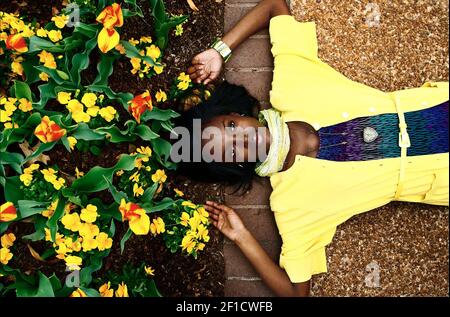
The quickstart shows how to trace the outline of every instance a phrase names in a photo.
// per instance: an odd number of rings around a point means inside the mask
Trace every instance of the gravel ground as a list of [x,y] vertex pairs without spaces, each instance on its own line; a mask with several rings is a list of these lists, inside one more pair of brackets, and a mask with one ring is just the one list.
[[[320,53],[322,59],[352,79],[386,91],[419,86],[428,80],[448,81],[449,60],[448,49],[449,40],[448,35],[448,0],[418,0],[370,1],[293,0],[291,4],[293,13],[298,21],[317,21]],[[449,208],[401,203],[393,203],[380,209],[355,217],[339,227],[333,242],[328,248],[329,273],[314,278],[312,290],[314,296],[449,296],[449,256]]]

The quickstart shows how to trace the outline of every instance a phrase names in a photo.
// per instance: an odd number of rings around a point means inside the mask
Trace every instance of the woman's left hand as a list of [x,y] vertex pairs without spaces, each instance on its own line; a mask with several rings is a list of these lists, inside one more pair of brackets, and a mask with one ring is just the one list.
[[240,239],[243,238],[247,230],[241,219],[237,213],[231,208],[227,206],[216,203],[211,201],[207,201],[204,207],[210,214],[210,216],[213,221],[213,225],[229,239],[234,242],[236,242]]

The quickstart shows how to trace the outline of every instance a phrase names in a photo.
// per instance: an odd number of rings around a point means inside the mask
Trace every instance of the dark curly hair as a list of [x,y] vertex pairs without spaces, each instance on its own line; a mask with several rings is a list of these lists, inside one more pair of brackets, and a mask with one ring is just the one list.
[[[231,84],[225,81],[216,88],[208,100],[194,107],[183,113],[175,122],[175,126],[185,127],[190,133],[190,148],[193,149],[195,145],[201,144],[201,140],[193,139],[193,119],[201,119],[202,127],[212,119],[217,116],[230,114],[234,112],[244,116],[254,116],[257,112],[258,101],[248,93],[244,87]],[[254,176],[254,171],[256,163],[239,163],[203,162],[193,162],[193,153],[191,153],[190,162],[180,162],[178,170],[180,173],[197,180],[211,182],[220,182],[232,185],[238,185],[238,189],[248,189]]]

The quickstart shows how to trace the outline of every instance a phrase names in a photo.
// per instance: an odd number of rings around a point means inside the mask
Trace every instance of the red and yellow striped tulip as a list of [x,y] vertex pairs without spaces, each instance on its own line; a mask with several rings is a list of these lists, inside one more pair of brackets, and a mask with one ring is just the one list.
[[137,96],[130,101],[128,110],[129,110],[138,123],[140,123],[140,117],[147,109],[151,111],[153,107],[152,104],[152,99],[148,90],[142,94]]
[[131,230],[137,235],[145,235],[149,233],[150,227],[150,219],[146,213],[144,209],[143,209],[138,205],[134,203],[130,202],[127,203],[123,198],[119,207],[120,212],[122,215],[122,221],[129,221],[129,225]]
[[44,116],[41,121],[41,122],[36,128],[34,132],[38,139],[44,143],[57,141],[58,140],[63,136],[65,135],[66,131],[65,129],[61,129],[61,127],[57,124],[54,121],[50,120],[48,116]]
[[0,222],[8,222],[13,220],[17,218],[17,211],[14,205],[10,202],[6,202],[0,206]]
[[26,42],[24,38],[19,34],[15,34],[13,35],[9,35],[6,40],[6,45],[7,49],[14,50],[20,53],[24,53],[28,51],[27,43]]
[[103,24],[103,28],[98,37],[98,47],[104,54],[118,45],[120,40],[120,37],[118,33],[113,27],[123,27],[123,15],[122,10],[120,4],[115,3],[110,6],[106,7],[99,15],[96,20]]

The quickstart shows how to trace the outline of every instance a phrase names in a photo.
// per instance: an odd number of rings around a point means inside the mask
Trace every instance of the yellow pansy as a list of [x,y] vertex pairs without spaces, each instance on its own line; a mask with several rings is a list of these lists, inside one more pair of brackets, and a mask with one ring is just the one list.
[[110,249],[112,246],[113,241],[106,233],[102,232],[100,232],[96,238],[98,246],[98,250],[101,251],[108,249]]
[[36,35],[39,37],[47,37],[48,31],[42,28],[40,28],[36,31]]
[[114,119],[117,112],[116,109],[111,106],[107,106],[99,110],[99,112],[100,116],[108,122],[110,122]]
[[135,197],[139,197],[139,196],[143,195],[144,191],[144,189],[136,183],[134,183],[133,188],[133,193]]
[[149,36],[144,36],[140,38],[140,43],[145,43],[149,44],[152,43],[152,38]]
[[82,111],[78,111],[80,112],[72,113],[72,117],[74,120],[74,121],[78,123],[83,122],[88,123],[90,121],[91,117],[90,115]]
[[80,219],[88,223],[94,223],[98,217],[97,208],[95,205],[89,204],[85,207],[87,208],[83,208],[81,211]]
[[127,285],[123,282],[122,283],[118,285],[118,289],[116,290],[115,295],[117,297],[129,297]]
[[44,176],[44,178],[46,181],[51,183],[52,182],[57,179],[56,172],[57,171],[52,168],[48,168],[46,169],[42,169],[41,172]]
[[154,234],[160,234],[165,232],[165,224],[162,218],[159,217],[155,219],[154,218],[150,226],[151,233]]
[[53,186],[56,190],[60,190],[64,185],[65,183],[65,179],[61,177],[59,177],[59,178],[51,182]]
[[14,242],[16,239],[15,235],[12,233],[6,233],[8,234],[4,234],[0,239],[1,245],[3,248],[9,248],[13,246]]
[[190,76],[183,72],[178,76],[177,80],[178,79],[180,81],[191,82]]
[[208,230],[203,224],[199,224],[197,230],[197,237],[201,239],[206,242],[208,242],[210,238],[208,235],[209,231]]
[[91,107],[95,106],[97,100],[97,96],[93,93],[85,93],[82,98],[81,102],[87,107]]
[[26,98],[22,98],[18,101],[20,102],[19,107],[20,110],[24,112],[28,112],[32,110],[32,102],[26,99]]
[[113,297],[114,295],[114,290],[109,287],[111,287],[111,283],[109,282],[104,284],[99,288],[99,292],[102,298],[103,297]]
[[192,202],[188,200],[187,201],[183,201],[181,205],[184,206],[186,206],[190,208],[195,209],[197,208],[197,205]]
[[63,39],[61,31],[57,30],[52,30],[48,32],[48,38],[53,42],[57,42]]
[[77,139],[75,138],[76,137],[71,136],[67,137],[69,144],[71,150],[74,150],[74,148],[77,143]]
[[11,68],[12,72],[20,76],[22,76],[24,72],[23,66],[19,60],[18,58],[11,63]]
[[195,249],[197,251],[202,251],[204,249],[205,245],[204,243],[198,243]]
[[116,173],[117,176],[122,176],[124,174],[124,170],[118,170]]
[[187,227],[189,222],[190,216],[188,213],[184,212],[182,212],[182,214],[180,218],[180,224]]
[[[11,122],[6,122],[5,124],[4,122],[4,127],[5,131],[7,129],[17,128],[20,126],[16,123],[12,124]],[[1,112],[0,115],[1,117]]]
[[10,260],[12,259],[13,255],[8,248],[4,248],[4,247],[0,249],[0,263],[4,265],[7,265]]
[[183,251],[185,250],[189,253],[191,253],[193,250],[196,244],[191,235],[187,235],[182,239],[181,246]]
[[76,113],[84,111],[84,107],[82,103],[81,103],[76,99],[71,99],[67,104],[66,108],[72,113]]
[[178,83],[177,88],[180,90],[185,90],[189,87],[189,83],[187,82],[183,82],[185,81]]
[[166,181],[167,177],[164,170],[158,169],[151,177],[153,182],[155,183],[159,182],[160,183],[164,183]]
[[154,274],[155,270],[151,267],[149,266],[145,266],[144,269],[147,275],[150,276],[154,276]]
[[136,183],[139,182],[139,178],[140,176],[139,171],[136,171],[136,172],[132,174],[129,178],[129,180]]
[[57,199],[51,203],[47,208],[46,210],[45,210],[41,213],[44,217],[49,218],[53,215],[57,207],[58,201],[58,199]]
[[76,269],[76,267],[80,267],[82,264],[82,258],[77,256],[66,256],[65,259],[66,265],[70,268]]
[[42,52],[38,54],[38,55],[40,59],[40,63],[43,63],[45,67],[51,68],[52,69],[56,69],[57,67],[56,62],[52,53],[51,53],[44,50]]
[[57,245],[58,245],[64,241],[63,239],[63,235],[59,233],[56,233],[56,241],[54,241],[52,240],[50,230],[48,228],[44,228],[45,234],[45,241],[53,242]]
[[77,179],[82,177],[83,175],[84,177],[84,172],[80,171],[79,170],[77,166],[75,169],[75,176]]
[[152,58],[153,60],[157,60],[161,55],[161,51],[160,51],[159,47],[155,46],[156,45],[152,45],[146,48],[146,56],[148,56]]
[[84,238],[93,238],[98,235],[100,231],[97,225],[89,223],[82,223],[80,226],[79,230],[79,234]]
[[175,192],[177,196],[182,197],[184,196],[184,193],[180,190],[176,188],[174,188],[174,192]]
[[76,213],[70,213],[72,214],[67,214],[62,217],[61,221],[65,228],[71,231],[76,232],[80,230],[82,224],[81,223],[79,215]]
[[60,29],[64,28],[68,22],[69,19],[68,16],[64,15],[62,15],[58,16],[52,17],[51,21],[55,22],[55,25]]
[[30,186],[33,179],[33,175],[31,174],[23,174],[19,176],[20,181],[26,186]]
[[167,94],[161,90],[160,90],[156,93],[155,97],[157,102],[165,102],[167,99]]
[[58,102],[64,105],[68,104],[71,99],[71,93],[67,92],[64,92],[62,91],[57,94],[57,98]]
[[92,250],[97,248],[98,247],[98,243],[96,239],[92,237],[83,237],[82,244],[83,252],[88,252]]
[[147,147],[142,146],[136,149],[137,153],[139,153],[148,156],[146,157],[151,157],[152,153],[152,151],[150,147],[146,146]]
[[49,75],[43,72],[42,71],[39,75],[39,77],[42,81],[47,82],[49,79]]

